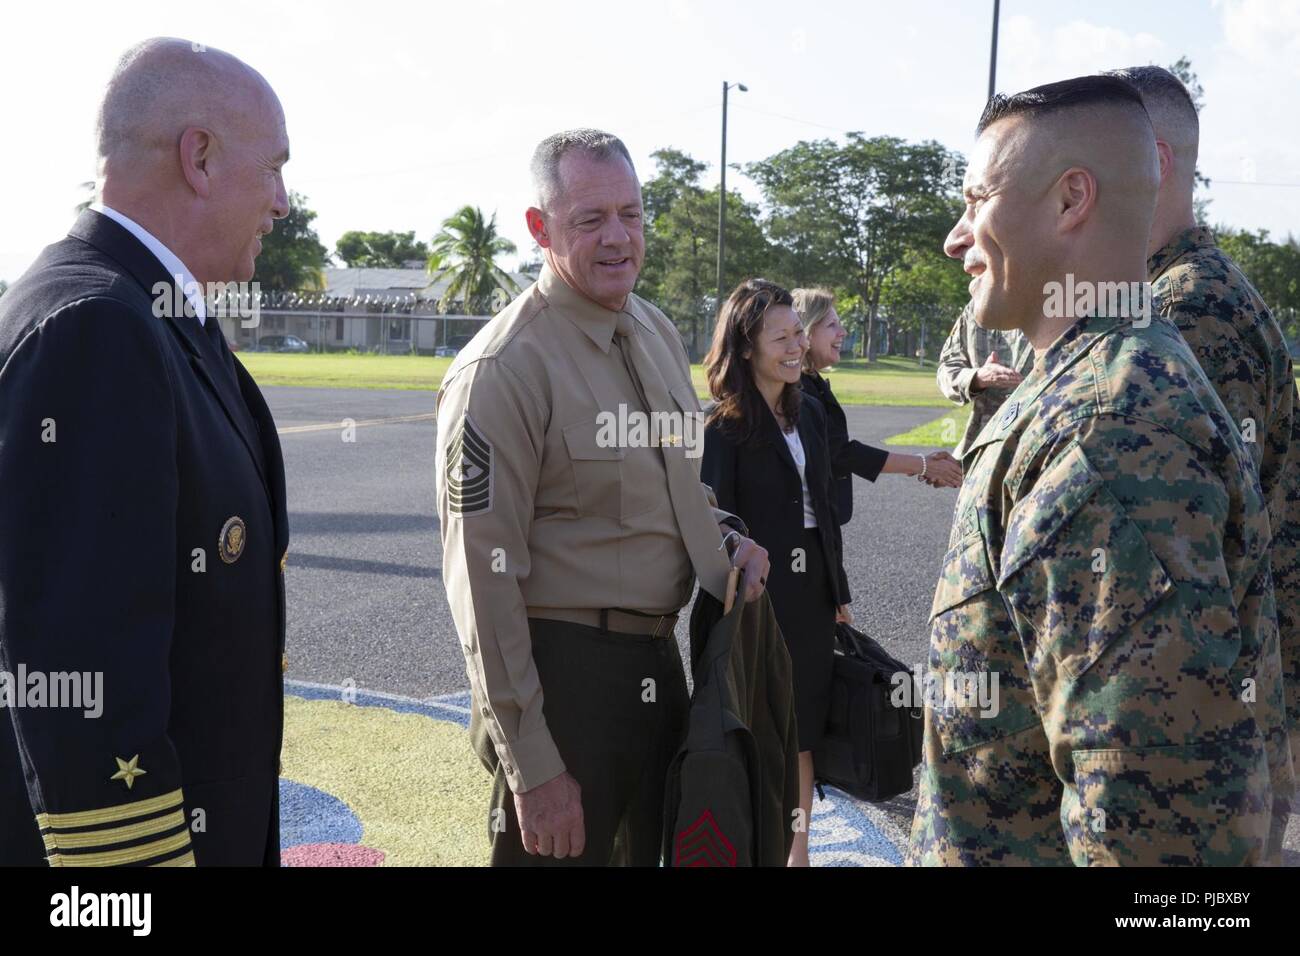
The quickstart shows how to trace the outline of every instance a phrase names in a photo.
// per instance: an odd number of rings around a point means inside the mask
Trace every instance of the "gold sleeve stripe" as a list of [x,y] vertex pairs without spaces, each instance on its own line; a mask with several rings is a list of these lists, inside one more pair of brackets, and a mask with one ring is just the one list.
[[110,867],[142,862],[169,853],[174,852],[190,845],[189,831],[186,829],[177,834],[151,843],[119,850],[99,853],[67,855],[56,852],[47,857],[51,867]]
[[56,828],[65,829],[120,822],[151,814],[183,804],[183,792],[179,788],[171,792],[149,799],[93,810],[68,813],[42,813],[35,816],[40,829]]
[[192,850],[181,856],[173,858],[157,863],[151,864],[150,867],[197,867]]
[[105,847],[128,842],[176,828],[185,824],[184,810],[179,808],[172,813],[138,823],[114,828],[71,833],[53,831],[42,834],[47,850]]

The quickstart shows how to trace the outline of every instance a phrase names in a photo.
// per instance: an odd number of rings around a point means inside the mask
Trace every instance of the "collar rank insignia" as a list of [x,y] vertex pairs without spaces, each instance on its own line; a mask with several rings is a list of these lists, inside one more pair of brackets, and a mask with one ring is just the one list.
[[466,413],[459,428],[446,449],[445,475],[450,515],[460,517],[491,511],[492,501],[492,446]]
[[225,564],[233,564],[243,553],[246,543],[246,526],[244,520],[237,516],[232,516],[223,524],[219,537],[218,546],[220,557]]

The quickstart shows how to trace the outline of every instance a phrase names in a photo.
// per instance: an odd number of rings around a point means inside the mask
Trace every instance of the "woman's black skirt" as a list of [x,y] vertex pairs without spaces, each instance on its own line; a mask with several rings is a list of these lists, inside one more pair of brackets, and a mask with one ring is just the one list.
[[801,545],[806,562],[801,571],[793,570],[793,555],[769,555],[771,566],[767,583],[767,589],[792,662],[792,675],[800,752],[812,750],[822,737],[827,718],[833,662],[834,634],[836,608],[817,528],[804,529]]

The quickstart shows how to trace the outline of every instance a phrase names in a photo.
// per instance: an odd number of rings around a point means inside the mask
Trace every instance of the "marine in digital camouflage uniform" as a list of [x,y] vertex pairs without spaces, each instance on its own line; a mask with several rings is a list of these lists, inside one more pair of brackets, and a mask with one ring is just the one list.
[[972,404],[972,412],[962,437],[952,454],[959,459],[987,422],[992,419],[1013,388],[972,388],[976,374],[992,354],[996,354],[998,362],[1024,375],[1028,374],[1034,359],[1033,349],[1018,330],[986,330],[973,321],[969,304],[960,314],[941,350],[936,373],[937,386],[947,399],[960,405]]
[[[1256,861],[1269,820],[1269,771],[1254,706],[1242,700],[1243,681],[1252,679],[1274,632],[1267,515],[1255,483],[1238,479],[1255,467],[1175,326],[1157,317],[1145,330],[1124,319],[1082,319],[1054,344],[973,444],[932,609],[930,670],[999,673],[998,714],[982,717],[978,706],[927,711],[926,754],[912,838],[912,863],[960,865],[1038,864],[1235,865]],[[1275,679],[1258,694],[1281,694]]]
[[1153,255],[1147,265],[1158,312],[1175,322],[1240,432],[1257,469],[1272,528],[1271,554],[1285,700],[1285,719],[1292,741],[1287,749],[1285,735],[1276,743],[1283,751],[1274,757],[1274,790],[1284,797],[1294,790],[1294,781],[1287,787],[1287,760],[1293,761],[1300,738],[1300,407],[1293,367],[1281,329],[1261,297],[1234,262],[1218,248],[1209,229],[1199,227],[1187,229]]
[[[941,688],[953,677],[999,682],[993,708],[958,694],[927,706],[923,765],[907,863],[927,865],[1242,865],[1264,862],[1273,797],[1266,732],[1281,703],[1268,515],[1251,455],[1175,324],[1159,315],[1136,321],[1091,310],[1052,339],[1039,324],[1034,368],[965,452],[965,476],[931,611],[930,675]],[[1113,197],[1128,189],[1127,203],[1154,201],[1154,141],[1129,102],[1135,91],[1089,78],[991,101],[979,130],[1010,115],[1017,123],[978,145],[967,187],[967,212],[945,246],[951,256],[973,255],[980,295],[1011,297],[1017,314],[1025,310],[1025,284],[1009,293],[1003,265],[1010,249],[1031,260],[1032,250],[1016,245],[1016,211],[1064,207],[1043,202],[1042,173],[1062,170],[1053,186],[1072,203],[1110,175]],[[1116,260],[1106,228],[1046,224],[1020,216],[1056,244],[1035,267],[1100,270]],[[1034,144],[1033,125],[1047,103],[1078,94],[1100,96],[1108,110],[1071,109],[1062,121],[1087,131],[1052,125]],[[1126,221],[1118,203],[1094,198],[1092,207],[1101,224]],[[1102,121],[1116,124],[1104,154],[1091,144]],[[1090,184],[1071,174],[1083,161],[1101,168]],[[1132,245],[1132,234],[1115,233],[1114,243]],[[1137,249],[1131,278],[1142,276]],[[1084,238],[1059,238],[1075,227]]]

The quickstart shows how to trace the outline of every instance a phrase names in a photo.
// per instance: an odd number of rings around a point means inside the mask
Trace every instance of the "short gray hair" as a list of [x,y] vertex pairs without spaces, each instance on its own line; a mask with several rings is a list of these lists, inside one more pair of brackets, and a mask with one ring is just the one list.
[[619,157],[625,160],[635,176],[635,167],[629,152],[623,142],[614,135],[597,129],[581,128],[553,134],[540,142],[534,151],[530,166],[538,207],[546,211],[561,188],[559,166],[563,156],[572,151],[580,151],[596,159],[607,160]]

